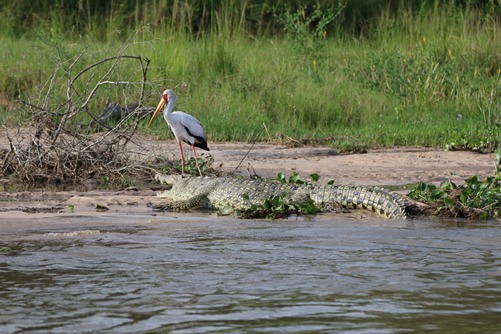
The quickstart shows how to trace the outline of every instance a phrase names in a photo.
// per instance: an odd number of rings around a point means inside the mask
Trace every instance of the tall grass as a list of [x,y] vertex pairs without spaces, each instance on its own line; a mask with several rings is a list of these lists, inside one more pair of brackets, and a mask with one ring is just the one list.
[[[320,14],[313,12],[315,7],[282,9],[273,15],[269,11],[251,1],[234,5],[230,2],[195,2],[191,8],[187,2],[159,0],[135,7],[134,11],[109,11],[106,21],[90,12],[78,14],[86,20],[84,35],[80,36],[59,30],[66,25],[54,18],[47,27],[21,37],[12,33],[1,35],[0,89],[12,99],[17,95],[25,99],[35,97],[54,68],[54,52],[62,52],[71,57],[87,48],[85,60],[88,64],[116,53],[126,37],[134,36],[126,53],[143,55],[151,59],[150,81],[148,103],[155,106],[164,87],[176,87],[179,96],[177,109],[187,111],[201,120],[211,141],[240,140],[274,140],[286,136],[298,139],[318,139],[329,145],[348,150],[375,146],[418,145],[493,149],[500,144],[501,104],[501,24],[498,17],[474,7],[441,2],[404,8],[396,16],[392,6],[382,8],[363,29],[349,22],[344,14],[337,16],[321,30],[317,29],[323,15],[336,8],[318,6]],[[295,18],[307,39],[298,41],[293,27],[285,30],[284,20]],[[156,122],[152,129],[143,129],[165,138],[170,136],[163,122]],[[18,106],[10,104],[0,114],[3,122],[17,122],[7,115]],[[107,96],[101,94],[92,107],[100,108]],[[276,29],[282,30],[277,36],[269,34]],[[312,14],[320,16],[307,23]],[[258,17],[264,22],[252,24]],[[110,96],[121,103],[120,96]],[[123,20],[132,23],[124,27]]]

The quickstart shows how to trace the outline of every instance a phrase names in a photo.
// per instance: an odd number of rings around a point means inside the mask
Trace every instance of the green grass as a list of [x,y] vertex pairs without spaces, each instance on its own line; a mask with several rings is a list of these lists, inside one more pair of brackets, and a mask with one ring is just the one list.
[[[324,143],[343,150],[387,146],[434,146],[455,149],[478,149],[494,151],[501,141],[501,24],[499,19],[474,8],[443,4],[407,10],[394,16],[390,10],[383,10],[359,33],[334,27],[320,31],[303,26],[310,14],[301,22],[301,12],[291,11],[282,15],[296,16],[302,38],[297,38],[290,28],[277,35],[268,34],[253,36],[247,31],[243,13],[233,8],[220,11],[209,29],[197,35],[178,22],[181,16],[162,26],[154,25],[135,34],[120,28],[119,15],[109,17],[107,23],[95,19],[86,26],[87,34],[81,38],[67,33],[61,20],[53,20],[53,25],[22,37],[6,33],[0,36],[0,90],[13,101],[15,97],[36,102],[47,87],[48,79],[58,65],[64,68],[68,63],[57,64],[57,58],[70,59],[88,48],[73,73],[103,58],[115,55],[123,45],[125,32],[131,39],[124,53],[151,58],[146,104],[156,107],[162,90],[178,86],[178,109],[191,113],[202,122],[210,141],[234,141],[275,140],[283,135],[298,139],[327,139]],[[12,102],[0,105],[0,121],[7,126],[22,124],[25,116],[19,105]],[[122,104],[130,103],[110,87],[98,94],[90,107],[100,109],[108,96]],[[149,130],[144,126],[141,131],[157,135],[161,138],[171,138],[164,123],[158,120]],[[62,70],[61,77],[55,84],[56,102],[65,100],[66,81]],[[131,80],[137,73],[125,64],[115,79]],[[136,25],[144,22],[137,18]]]

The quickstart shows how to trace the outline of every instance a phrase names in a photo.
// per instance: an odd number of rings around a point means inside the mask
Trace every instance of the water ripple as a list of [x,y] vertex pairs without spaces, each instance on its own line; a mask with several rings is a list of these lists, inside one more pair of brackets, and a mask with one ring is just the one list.
[[[464,228],[446,227],[436,222],[407,222],[397,226],[388,225],[387,221],[361,222],[321,219],[310,221],[246,221],[212,218],[181,222],[160,217],[152,223],[98,222],[92,226],[30,231],[25,237],[1,242],[0,259],[0,332],[60,333],[105,331],[111,333],[149,332],[192,333],[297,332],[398,333],[404,331],[438,331],[443,333],[496,332],[501,308],[501,237],[501,230],[496,224]],[[78,230],[99,231],[99,233],[70,233]]]

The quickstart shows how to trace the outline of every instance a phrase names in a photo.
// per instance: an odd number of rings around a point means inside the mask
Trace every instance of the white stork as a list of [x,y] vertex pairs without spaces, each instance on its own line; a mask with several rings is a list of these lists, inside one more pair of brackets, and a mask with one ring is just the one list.
[[184,168],[185,162],[183,150],[181,141],[191,145],[195,158],[196,165],[201,177],[202,175],[198,162],[195,146],[210,152],[204,131],[199,121],[194,117],[184,112],[178,111],[172,111],[175,105],[177,98],[175,91],[168,89],[162,93],[162,97],[148,125],[150,127],[153,121],[162,110],[164,107],[163,114],[164,118],[175,137],[178,143],[181,156],[182,166],[182,175],[184,175]]

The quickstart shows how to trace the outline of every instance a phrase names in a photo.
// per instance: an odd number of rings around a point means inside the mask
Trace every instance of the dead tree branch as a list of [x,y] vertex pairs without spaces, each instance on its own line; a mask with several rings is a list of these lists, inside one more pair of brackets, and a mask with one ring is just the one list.
[[[150,60],[144,57],[124,54],[125,46],[119,50],[119,55],[103,59],[86,66],[82,65],[87,49],[76,55],[68,67],[64,67],[65,60],[59,57],[55,70],[46,83],[46,94],[40,93],[37,103],[21,101],[30,118],[29,126],[21,132],[19,128],[15,134],[6,133],[11,146],[3,161],[3,174],[14,174],[23,182],[78,182],[83,179],[100,175],[122,175],[127,168],[127,157],[125,146],[133,137],[144,114],[144,102],[148,68]],[[134,108],[115,124],[107,125],[108,131],[101,132],[99,116],[105,96],[113,92],[129,101],[135,101]],[[62,88],[60,82],[66,82],[65,100],[61,99]]]

